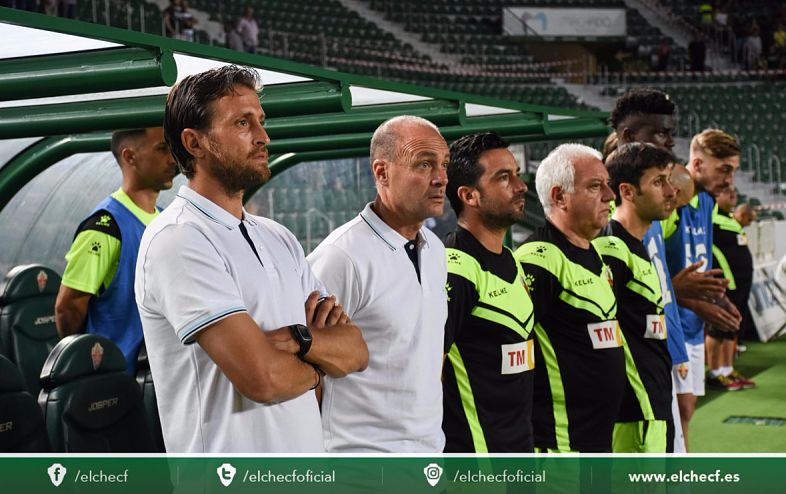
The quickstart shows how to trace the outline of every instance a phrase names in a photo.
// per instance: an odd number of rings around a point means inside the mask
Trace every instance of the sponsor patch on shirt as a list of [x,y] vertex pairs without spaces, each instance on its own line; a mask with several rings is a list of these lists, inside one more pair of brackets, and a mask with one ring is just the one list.
[[620,328],[617,320],[609,320],[586,325],[594,350],[603,349],[622,347],[622,339],[620,333]]
[[534,369],[534,364],[533,339],[518,343],[501,345],[501,374],[517,374]]
[[648,314],[646,317],[646,325],[644,337],[648,339],[663,340],[667,339],[667,331],[665,317],[663,314],[659,315]]

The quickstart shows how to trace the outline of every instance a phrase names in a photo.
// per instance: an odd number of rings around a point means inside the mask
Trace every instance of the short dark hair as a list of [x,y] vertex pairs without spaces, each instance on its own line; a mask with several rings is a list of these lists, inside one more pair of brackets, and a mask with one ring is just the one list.
[[128,140],[139,138],[144,136],[146,132],[146,128],[141,128],[139,129],[129,129],[119,130],[112,133],[111,145],[110,149],[116,160],[119,165],[122,165],[121,160],[121,154],[123,146]]
[[627,118],[632,115],[648,114],[663,115],[673,115],[676,107],[667,94],[659,90],[645,87],[633,88],[617,99],[615,106],[611,112],[609,119],[611,125],[615,130]]
[[475,186],[484,172],[484,167],[478,163],[481,154],[489,150],[498,149],[504,149],[509,147],[509,143],[494,132],[487,132],[467,135],[456,140],[449,146],[450,158],[447,170],[448,182],[446,189],[446,194],[457,218],[463,210],[463,204],[458,195],[458,188],[462,186]]
[[254,70],[234,65],[228,65],[186,77],[172,88],[167,99],[163,126],[166,141],[169,145],[182,173],[189,179],[194,176],[194,158],[186,149],[181,140],[182,131],[187,128],[202,130],[208,129],[212,123],[212,104],[215,100],[232,93],[237,85],[245,86],[257,91],[261,85],[259,74]]
[[675,161],[674,155],[669,151],[649,143],[635,142],[621,145],[609,155],[605,162],[610,178],[610,186],[616,195],[615,204],[621,204],[620,191],[620,184],[628,183],[639,189],[641,176],[650,168],[655,167],[662,169]]

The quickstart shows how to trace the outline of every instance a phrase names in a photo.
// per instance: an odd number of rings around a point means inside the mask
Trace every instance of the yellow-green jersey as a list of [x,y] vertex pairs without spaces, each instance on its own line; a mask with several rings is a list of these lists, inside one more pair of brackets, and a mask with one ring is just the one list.
[[[61,283],[70,288],[94,295],[100,295],[111,283],[118,269],[122,241],[119,227],[111,214],[103,209],[97,211],[79,225],[73,242],[65,258],[67,262]],[[158,210],[151,214],[138,207],[121,188],[110,194],[139,219],[143,224],[148,225],[158,214]]]
[[533,352],[533,308],[524,280],[524,273],[509,249],[505,248],[499,254],[489,251],[467,230],[460,228],[445,238],[448,275],[448,315],[445,330],[445,351],[447,355],[443,372],[443,428],[446,438],[445,452],[533,452],[533,444],[531,417],[532,403],[533,369],[536,365]]
[[612,286],[612,273],[591,244],[587,250],[574,245],[548,220],[544,226],[536,230],[514,254],[523,267],[534,307],[536,336],[533,411],[534,447],[545,450],[592,452],[610,452],[614,425],[618,415],[627,380],[625,368],[624,339],[616,319],[617,303]]

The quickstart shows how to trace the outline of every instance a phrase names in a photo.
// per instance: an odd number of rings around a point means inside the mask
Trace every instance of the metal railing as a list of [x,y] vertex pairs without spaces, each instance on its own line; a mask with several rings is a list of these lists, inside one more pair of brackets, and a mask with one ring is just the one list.
[[[781,194],[782,175],[781,162],[777,155],[771,154],[768,160],[768,165],[769,173],[768,182],[776,185],[775,189],[776,189],[775,193],[779,195]],[[777,181],[775,176],[776,174],[777,171]],[[773,166],[775,168],[773,171]]]
[[[761,163],[761,155],[760,148],[755,143],[748,146],[748,161],[750,169],[755,172],[753,179],[754,182],[760,181],[761,177],[761,171],[760,167]],[[755,161],[754,163],[753,155],[755,151]]]
[[332,232],[335,226],[334,221],[324,213],[318,209],[314,208],[310,208],[305,212],[306,218],[306,255],[310,254],[312,250],[312,214],[326,221],[328,225],[328,231]]

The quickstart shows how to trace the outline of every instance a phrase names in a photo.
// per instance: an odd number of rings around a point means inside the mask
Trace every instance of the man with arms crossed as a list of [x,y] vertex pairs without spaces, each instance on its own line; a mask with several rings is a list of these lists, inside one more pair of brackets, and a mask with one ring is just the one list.
[[554,149],[541,163],[536,172],[536,187],[547,218],[546,225],[537,229],[515,253],[515,258],[522,263],[534,306],[536,335],[533,410],[534,445],[537,450],[553,452],[611,452],[613,430],[626,385],[624,342],[616,320],[617,304],[612,285],[611,273],[591,243],[609,220],[609,204],[615,197],[608,184],[608,174],[597,150],[578,144],[564,144]]
[[135,267],[140,240],[146,227],[159,213],[156,204],[160,191],[171,188],[178,168],[165,138],[163,128],[118,130],[112,134],[111,150],[120,167],[123,178],[122,186],[96,206],[92,213],[79,226],[73,243],[66,257],[67,264],[55,305],[56,324],[60,337],[83,332],[101,334],[116,343],[126,357],[128,373],[135,374],[138,354],[143,340],[142,326],[136,305],[133,301]]
[[243,191],[269,179],[266,121],[258,97],[259,75],[254,71],[232,65],[186,77],[170,91],[165,110],[165,134],[181,169],[189,181],[166,211],[147,228],[140,247],[136,279],[136,297],[142,319],[167,452],[244,452],[323,452],[320,421],[315,389],[324,373],[336,377],[364,369],[368,354],[358,328],[348,321],[331,296],[317,305],[321,284],[313,275],[293,234],[272,220],[247,214],[242,205]]
[[613,452],[646,452],[661,453],[673,451],[673,437],[671,360],[666,343],[668,326],[665,321],[663,298],[658,272],[642,240],[652,222],[665,219],[673,210],[674,192],[668,180],[669,170],[673,157],[668,151],[643,143],[622,144],[605,160],[617,206],[611,221],[612,235],[596,238],[593,243],[612,270],[614,277],[614,288],[618,304],[618,318],[626,343],[626,364],[628,382],[619,416],[614,429]]
[[371,164],[378,195],[357,217],[333,231],[308,257],[314,272],[338,298],[347,314],[361,329],[369,350],[369,366],[365,372],[342,379],[325,378],[322,408],[322,418],[326,450],[332,452],[410,452],[437,453],[443,450],[445,439],[442,430],[442,385],[440,380],[443,354],[444,328],[447,312],[445,249],[441,241],[422,224],[427,218],[442,216],[449,155],[447,144],[433,124],[419,117],[399,116],[384,122],[375,130],[370,147]]
[[446,437],[445,452],[533,452],[531,415],[533,379],[533,308],[524,280],[524,273],[508,248],[503,245],[505,235],[511,225],[523,218],[527,186],[519,176],[520,168],[506,142],[494,132],[464,136],[450,145],[447,196],[458,218],[458,229],[446,237],[448,276],[448,317],[445,329],[445,352],[447,356],[443,371],[444,412],[443,427]]

